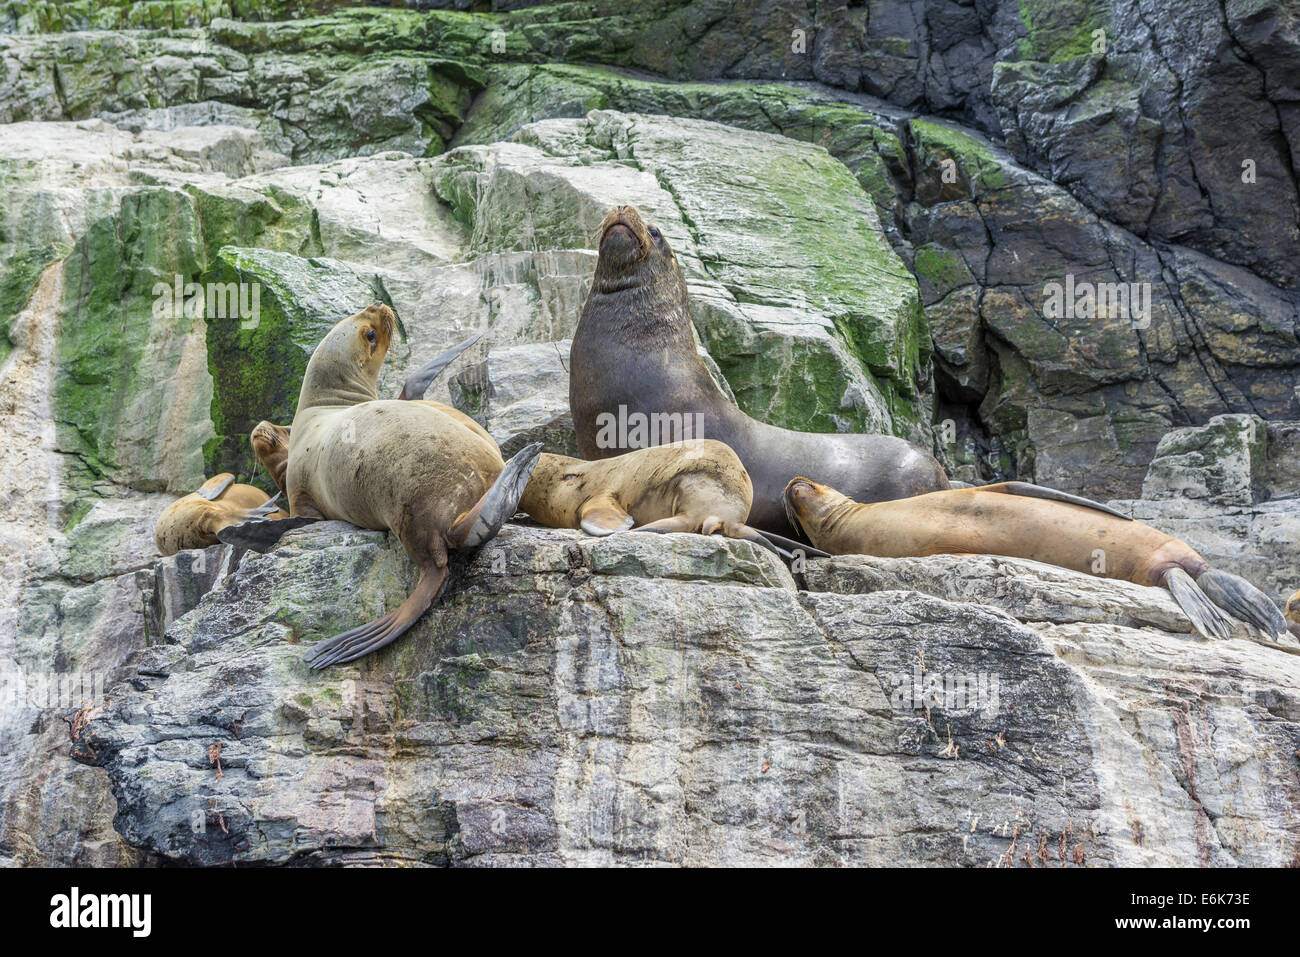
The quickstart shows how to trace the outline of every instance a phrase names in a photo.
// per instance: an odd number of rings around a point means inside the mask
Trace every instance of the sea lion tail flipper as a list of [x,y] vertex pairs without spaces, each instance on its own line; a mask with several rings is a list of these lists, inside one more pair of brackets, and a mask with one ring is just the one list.
[[217,531],[216,536],[220,542],[264,553],[274,547],[286,532],[319,521],[316,517],[299,516],[282,519],[268,519],[263,516],[270,513],[256,514],[272,503],[268,502],[256,509],[247,510],[244,514],[246,520],[241,524],[227,526]]
[[1011,481],[985,486],[975,487],[980,491],[989,491],[1059,502],[1093,509],[1122,519],[1133,521],[1130,516],[1101,503],[1082,497],[1026,482]]
[[806,543],[799,542],[776,533],[754,529],[757,533],[770,542],[794,553],[801,550],[806,557],[829,558],[831,554]]
[[685,514],[678,514],[666,518],[647,523],[632,529],[637,532],[649,532],[662,534],[667,533],[692,533],[700,530],[701,524]]
[[408,376],[398,397],[399,400],[419,400],[423,398],[433,380],[463,352],[480,340],[483,334],[479,333],[440,354]]
[[578,513],[580,527],[585,533],[595,536],[605,536],[626,530],[635,523],[633,517],[624,510],[610,493],[602,492],[584,502]]
[[1215,605],[1259,631],[1267,638],[1274,640],[1288,636],[1286,621],[1274,603],[1258,589],[1240,576],[1218,569],[1208,569],[1197,577],[1196,584]]
[[523,448],[511,458],[488,490],[474,506],[458,517],[447,533],[447,543],[456,548],[470,548],[480,546],[495,536],[506,521],[514,515],[532,472],[536,465],[543,443],[535,442]]
[[211,488],[206,487],[207,483],[195,492],[202,498],[208,501],[215,501],[233,484],[235,480],[233,475],[226,475],[223,479]]
[[1174,566],[1165,573],[1164,584],[1199,633],[1208,638],[1228,639],[1231,629],[1231,621],[1202,590],[1194,579],[1182,567]]
[[302,658],[312,669],[319,670],[334,664],[349,662],[378,650],[392,642],[412,626],[431,605],[447,578],[447,565],[430,565],[423,567],[415,587],[407,598],[396,610],[363,625],[318,642]]

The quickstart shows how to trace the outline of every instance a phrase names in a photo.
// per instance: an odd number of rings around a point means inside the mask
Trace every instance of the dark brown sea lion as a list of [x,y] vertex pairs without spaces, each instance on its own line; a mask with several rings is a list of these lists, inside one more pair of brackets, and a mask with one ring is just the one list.
[[745,523],[752,503],[752,484],[737,455],[723,443],[711,440],[693,440],[631,451],[608,459],[589,461],[545,453],[540,456],[519,506],[538,522],[557,528],[579,528],[592,535],[602,536],[634,528],[639,531],[715,533],[772,548],[759,532]]
[[[693,437],[720,440],[736,452],[752,479],[755,494],[748,524],[785,535],[793,534],[782,505],[782,489],[797,474],[812,474],[863,501],[889,500],[949,488],[947,477],[933,455],[901,439],[884,435],[797,432],[760,423],[742,412],[721,392],[697,354],[689,316],[687,286],[672,250],[658,229],[645,223],[633,206],[612,209],[602,224],[595,277],[572,342],[570,369],[570,404],[580,453],[585,460],[608,458],[630,448]],[[669,415],[698,426],[690,435],[650,435],[619,448],[597,440],[603,427],[621,414],[630,420],[670,423]]]
[[199,489],[170,504],[161,514],[155,526],[155,543],[161,555],[170,556],[183,549],[202,548],[219,543],[218,532],[225,528],[268,517],[281,518],[286,516],[262,490],[253,486],[235,483],[234,474],[222,473],[207,480]]
[[[303,658],[314,668],[349,661],[389,644],[411,626],[432,603],[447,576],[447,550],[480,546],[514,513],[540,449],[540,443],[525,448],[506,464],[496,448],[457,420],[425,402],[377,399],[378,374],[395,329],[395,318],[388,306],[374,305],[338,323],[319,344],[308,363],[294,419],[284,479],[291,515],[290,520],[339,519],[363,528],[392,530],[421,572],[415,588],[399,608],[381,618],[317,643]],[[263,532],[253,525],[223,531],[222,541],[249,533],[255,542]]]
[[931,493],[901,500],[868,504],[857,503],[834,489],[799,476],[788,484],[783,498],[791,519],[816,546],[834,554],[863,554],[884,557],[913,557],[940,554],[993,554],[1030,559],[1078,571],[1168,589],[1199,632],[1210,637],[1227,638],[1232,625],[1225,612],[1255,628],[1272,641],[1285,637],[1287,626],[1276,606],[1261,592],[1241,577],[1214,568],[1186,543],[1106,507],[1068,495],[1017,482]]

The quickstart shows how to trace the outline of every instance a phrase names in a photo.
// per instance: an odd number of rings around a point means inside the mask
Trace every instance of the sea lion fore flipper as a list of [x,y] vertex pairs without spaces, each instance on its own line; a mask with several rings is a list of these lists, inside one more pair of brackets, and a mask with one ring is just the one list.
[[605,536],[626,530],[635,524],[634,518],[623,509],[609,492],[601,492],[586,501],[580,508],[578,514],[580,528],[587,534],[595,536]]
[[1132,521],[1131,517],[1119,511],[1089,499],[1030,483],[1015,481],[1011,481],[992,485],[975,487],[978,491],[1001,492],[1008,494],[1059,502],[1093,509],[1125,520]]
[[[230,473],[223,476],[218,476],[204,483],[195,494],[208,501],[215,501],[234,483],[235,479]],[[208,487],[213,481],[217,484]]]
[[275,546],[286,532],[318,521],[321,519],[303,515],[282,519],[266,519],[263,512],[261,517],[255,514],[261,509],[251,509],[242,524],[228,526],[216,532],[216,537],[223,543],[245,548],[259,552],[266,552]]
[[447,532],[447,541],[452,547],[467,548],[480,546],[495,536],[505,522],[514,515],[539,456],[543,443],[535,442],[523,448],[511,458],[488,490],[474,506],[458,517]]
[[433,380],[463,352],[481,339],[481,334],[476,334],[463,342],[443,352],[408,376],[398,397],[399,400],[418,400],[423,398]]

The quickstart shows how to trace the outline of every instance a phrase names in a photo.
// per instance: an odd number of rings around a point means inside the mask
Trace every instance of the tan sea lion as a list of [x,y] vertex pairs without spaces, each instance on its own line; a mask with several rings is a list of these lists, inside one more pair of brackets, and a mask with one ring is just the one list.
[[1262,592],[1240,577],[1212,567],[1186,543],[1102,505],[1024,483],[1013,482],[927,494],[895,501],[861,505],[832,488],[799,476],[788,483],[783,499],[791,519],[816,546],[834,554],[864,554],[882,557],[915,557],[939,554],[993,554],[1030,559],[1078,571],[1168,589],[1199,632],[1209,637],[1227,638],[1232,625],[1225,612],[1275,640],[1286,635],[1286,625],[1279,610]]
[[[761,423],[749,417],[721,392],[697,354],[690,318],[687,286],[671,247],[657,228],[644,222],[634,207],[624,206],[611,210],[600,227],[599,253],[593,284],[571,344],[570,401],[580,455],[589,460],[608,458],[630,448],[688,438],[719,439],[735,451],[751,477],[755,496],[748,523],[766,531],[792,535],[781,501],[785,484],[796,475],[810,473],[864,501],[883,501],[949,488],[947,477],[933,455],[897,437],[882,435],[797,432]],[[680,426],[678,434],[665,439],[657,427],[617,448],[601,438],[602,416]],[[688,420],[693,432],[684,434]]]
[[1300,639],[1300,591],[1296,591],[1288,600],[1286,604],[1285,619],[1288,624],[1288,630],[1298,639]]
[[[458,345],[440,354],[410,375],[405,381],[397,399],[425,402],[465,426],[494,448],[496,444],[488,432],[473,419],[451,406],[422,398],[433,380],[457,357],[481,338],[481,334],[476,334]],[[285,473],[287,468],[289,443],[291,434],[290,427],[274,424],[262,419],[250,433],[250,443],[258,460],[281,492],[285,492]]]
[[159,516],[155,528],[155,543],[161,555],[170,556],[181,550],[207,547],[219,543],[217,534],[221,529],[266,517],[285,517],[265,492],[253,486],[235,483],[235,475],[222,473],[205,481],[200,489],[173,502]]
[[[377,304],[337,323],[316,348],[307,366],[293,423],[284,480],[290,508],[290,524],[321,519],[339,519],[360,527],[393,531],[421,573],[414,590],[396,610],[376,620],[317,643],[303,658],[315,668],[352,660],[388,644],[410,627],[432,603],[446,578],[448,549],[475,547],[490,539],[514,512],[540,449],[540,443],[527,447],[505,464],[497,449],[453,417],[424,402],[377,399],[375,385],[396,324],[391,308]],[[290,525],[265,521],[224,530],[221,538],[264,547]]]
[[545,453],[541,454],[518,507],[542,524],[558,528],[579,528],[591,535],[602,536],[634,528],[638,531],[720,534],[772,547],[759,531],[745,524],[752,501],[752,482],[736,454],[724,444],[713,440],[693,440],[631,451],[616,457],[592,461]]

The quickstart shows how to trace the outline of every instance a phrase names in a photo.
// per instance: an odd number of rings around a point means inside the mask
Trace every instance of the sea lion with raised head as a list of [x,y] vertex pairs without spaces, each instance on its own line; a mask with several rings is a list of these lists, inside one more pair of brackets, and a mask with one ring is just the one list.
[[[798,432],[761,423],[742,412],[717,386],[696,351],[688,309],[687,285],[671,248],[659,229],[644,222],[634,207],[624,206],[611,210],[600,227],[599,252],[593,284],[571,344],[570,403],[580,455],[589,460],[608,458],[626,450],[599,440],[602,414],[662,422],[689,417],[694,430],[689,437],[720,440],[736,452],[751,477],[755,494],[748,524],[770,532],[792,535],[782,503],[783,488],[794,475],[810,473],[866,502],[889,500],[949,488],[947,477],[935,457],[902,439],[888,435]],[[646,435],[647,444],[665,444],[675,439]]]
[[222,473],[206,480],[200,489],[173,502],[162,512],[156,523],[154,537],[159,553],[168,557],[183,549],[204,548],[219,543],[218,532],[225,528],[268,517],[285,517],[265,492],[251,485],[237,484],[232,473]]
[[1168,589],[1200,634],[1226,639],[1231,629],[1230,616],[1251,625],[1273,642],[1286,635],[1286,623],[1274,603],[1245,579],[1215,568],[1184,542],[1098,503],[1018,482],[930,493],[896,501],[860,504],[832,488],[798,476],[788,483],[783,498],[791,522],[802,530],[814,545],[833,554],[862,554],[883,557],[916,557],[940,554],[992,554],[1029,559],[1081,572]]
[[476,547],[489,540],[515,511],[540,448],[540,442],[525,448],[504,464],[498,450],[454,418],[425,402],[377,399],[375,385],[396,324],[391,308],[377,304],[336,324],[317,347],[308,363],[291,431],[284,481],[291,514],[288,523],[258,523],[223,530],[222,538],[266,547],[293,523],[336,518],[360,527],[392,531],[421,572],[415,588],[399,608],[380,618],[317,643],[303,658],[315,669],[352,660],[384,647],[406,631],[430,606],[447,578],[448,549]]
[[557,528],[579,528],[591,535],[603,536],[626,530],[715,534],[750,541],[772,550],[785,553],[745,522],[752,504],[752,483],[737,455],[723,443],[712,440],[692,440],[630,451],[612,458],[588,461],[543,452],[518,507],[540,523]]
[[[491,436],[478,422],[451,406],[422,398],[433,379],[467,348],[477,342],[481,335],[475,335],[431,360],[406,379],[397,399],[424,402],[463,425],[493,448],[498,447]],[[262,419],[250,433],[250,443],[258,460],[281,492],[285,492],[285,477],[291,433],[290,427],[274,424]]]

